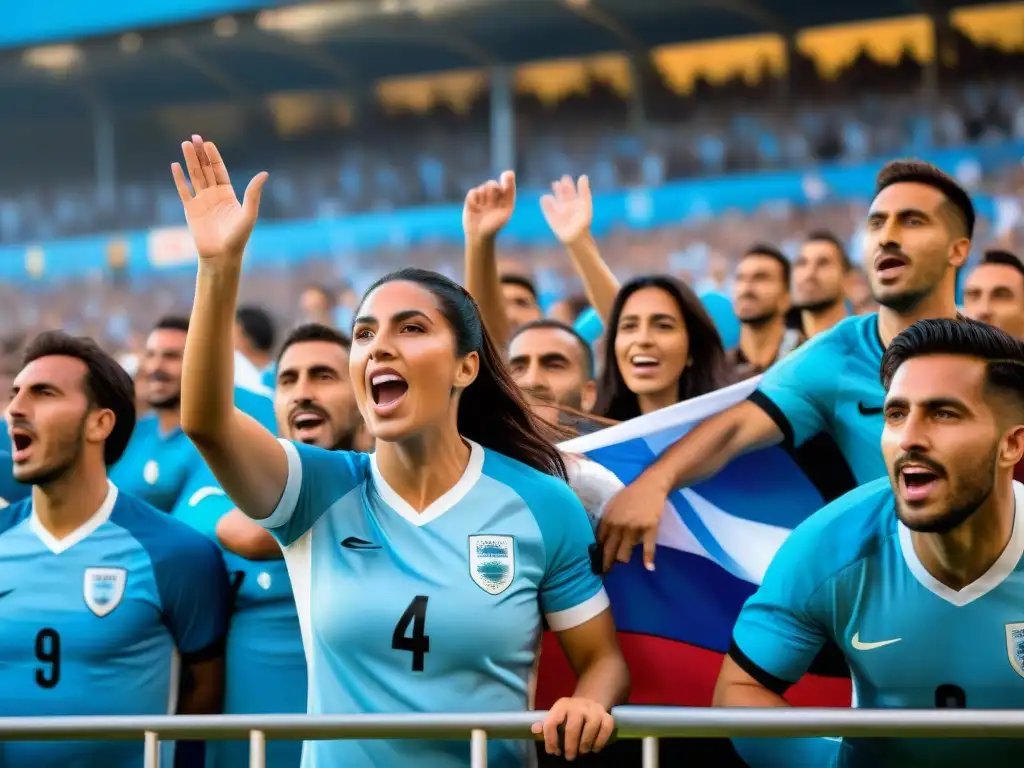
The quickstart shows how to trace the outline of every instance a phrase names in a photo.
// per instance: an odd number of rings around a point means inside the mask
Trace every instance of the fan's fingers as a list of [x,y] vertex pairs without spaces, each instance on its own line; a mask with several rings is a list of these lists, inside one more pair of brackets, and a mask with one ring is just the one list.
[[182,143],[182,150],[186,167],[188,172],[189,179],[195,194],[197,195],[207,187],[204,175],[200,165],[200,161],[195,147],[191,141]]
[[230,178],[227,169],[216,145],[212,142],[205,142],[205,151],[210,161],[214,176],[215,183],[219,185],[230,185]]
[[185,177],[184,173],[180,164],[176,162],[171,164],[171,171],[178,193],[183,205],[188,204],[191,200],[193,196]]
[[207,187],[217,186],[215,176],[210,159],[206,152],[205,143],[201,136],[193,133],[192,142],[195,147],[201,170]]

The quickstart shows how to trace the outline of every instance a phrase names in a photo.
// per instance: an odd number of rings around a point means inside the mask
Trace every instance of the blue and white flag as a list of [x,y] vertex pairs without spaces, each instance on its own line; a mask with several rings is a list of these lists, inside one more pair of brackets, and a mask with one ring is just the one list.
[[[711,479],[670,494],[659,530],[654,573],[644,569],[638,547],[629,565],[616,564],[605,580],[621,642],[632,672],[632,703],[709,706],[718,671],[730,643],[733,625],[744,602],[755,591],[776,551],[794,527],[826,502],[790,452],[779,445],[740,456]],[[744,400],[755,390],[759,379],[753,379],[567,442],[559,447],[567,454],[582,454],[611,471],[623,485],[631,483],[664,451],[702,421]],[[796,704],[849,706],[850,680],[807,675],[787,696]],[[556,686],[564,696],[566,671],[560,659],[542,664],[539,700],[547,700]]]

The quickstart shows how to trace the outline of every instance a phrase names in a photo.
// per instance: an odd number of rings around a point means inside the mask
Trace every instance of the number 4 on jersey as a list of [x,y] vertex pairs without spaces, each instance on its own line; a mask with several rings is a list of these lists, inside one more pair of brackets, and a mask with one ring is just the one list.
[[[406,609],[396,625],[393,633],[392,644],[392,649],[412,652],[412,672],[424,672],[424,656],[430,649],[429,636],[425,635],[425,624],[428,596],[416,596]],[[412,624],[412,634],[408,635],[410,624]]]

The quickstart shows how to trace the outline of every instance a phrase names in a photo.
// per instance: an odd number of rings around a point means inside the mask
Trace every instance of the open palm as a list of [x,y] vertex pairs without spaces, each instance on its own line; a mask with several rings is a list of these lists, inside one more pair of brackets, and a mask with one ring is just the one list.
[[211,260],[240,259],[257,220],[260,197],[267,174],[263,171],[251,180],[240,203],[233,188],[225,165],[216,146],[195,134],[190,142],[183,142],[182,149],[191,187],[190,191],[181,165],[174,162],[170,168],[183,206],[188,226],[200,259]]
[[515,174],[506,170],[497,181],[492,180],[469,191],[465,200],[463,212],[464,231],[467,239],[489,238],[495,236],[508,222],[514,210],[516,195]]
[[588,176],[583,175],[575,184],[570,176],[564,176],[559,180],[552,183],[552,194],[542,196],[540,202],[543,214],[551,230],[564,245],[571,245],[590,230],[593,217],[593,204]]

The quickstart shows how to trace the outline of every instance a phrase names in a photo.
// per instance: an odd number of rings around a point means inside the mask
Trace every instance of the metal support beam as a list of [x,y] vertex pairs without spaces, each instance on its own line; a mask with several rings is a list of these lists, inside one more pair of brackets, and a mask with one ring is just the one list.
[[578,4],[561,0],[553,1],[580,18],[602,29],[619,41],[625,50],[632,52],[645,53],[648,47],[624,24],[610,12],[590,4]]
[[249,98],[249,93],[240,83],[178,39],[173,38],[163,41],[164,49],[183,64],[203,75],[227,92],[233,99],[242,100]]
[[490,134],[491,161],[492,175],[496,178],[506,170],[515,170],[516,164],[514,94],[514,71],[509,67],[491,67],[490,72],[490,105],[491,111]]
[[348,67],[339,61],[316,42],[297,44],[276,34],[259,32],[249,35],[239,41],[244,45],[271,54],[283,57],[317,70],[330,76],[343,88],[355,88],[359,82],[358,76]]
[[795,35],[797,28],[782,16],[773,12],[754,0],[677,0],[681,10],[696,8],[708,8],[727,12],[750,20],[769,31],[785,36]]
[[431,22],[425,21],[419,25],[419,29],[405,29],[393,27],[385,28],[378,27],[346,30],[329,38],[333,41],[349,39],[420,43],[439,48],[466,57],[476,66],[489,67],[501,65],[501,61],[486,49],[466,37],[451,32]]

